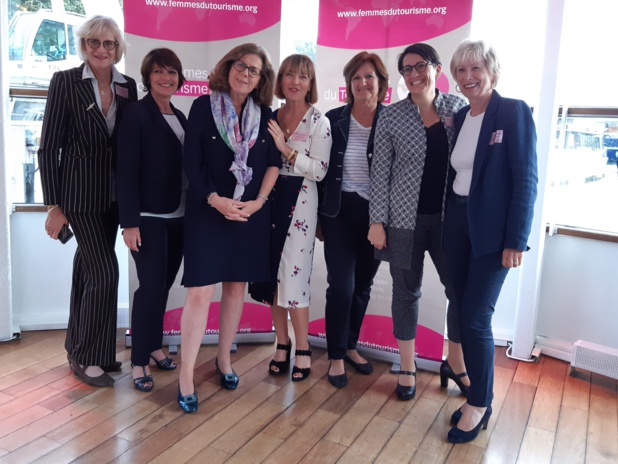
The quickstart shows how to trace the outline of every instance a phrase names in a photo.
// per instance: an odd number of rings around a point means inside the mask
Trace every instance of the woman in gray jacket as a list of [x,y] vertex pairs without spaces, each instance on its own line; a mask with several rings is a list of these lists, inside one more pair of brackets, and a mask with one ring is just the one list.
[[415,384],[416,368],[414,359],[419,300],[421,295],[424,254],[428,251],[435,265],[449,301],[447,314],[449,342],[449,358],[453,364],[453,369],[446,360],[441,369],[444,387],[449,377],[456,381],[463,393],[467,392],[467,382],[459,337],[456,308],[442,252],[441,236],[443,208],[449,157],[452,149],[454,133],[453,115],[466,104],[461,97],[442,93],[436,89],[436,82],[442,70],[440,59],[435,49],[427,44],[418,43],[408,46],[399,57],[398,66],[409,92],[408,98],[387,107],[381,114],[376,131],[374,156],[371,174],[370,217],[369,241],[375,246],[377,258],[389,262],[393,284],[392,311],[394,335],[397,340],[401,359],[401,367],[396,393],[401,400],[410,400],[415,396],[416,388]]

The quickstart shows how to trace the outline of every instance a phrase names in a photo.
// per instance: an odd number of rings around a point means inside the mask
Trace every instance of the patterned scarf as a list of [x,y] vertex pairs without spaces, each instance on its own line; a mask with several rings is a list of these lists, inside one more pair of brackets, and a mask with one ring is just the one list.
[[210,99],[212,112],[218,131],[227,145],[234,153],[234,160],[230,168],[237,181],[233,196],[233,200],[240,200],[246,187],[251,181],[253,172],[251,167],[247,166],[248,155],[251,148],[255,143],[258,135],[261,116],[261,109],[249,95],[240,123],[229,94],[213,91]]

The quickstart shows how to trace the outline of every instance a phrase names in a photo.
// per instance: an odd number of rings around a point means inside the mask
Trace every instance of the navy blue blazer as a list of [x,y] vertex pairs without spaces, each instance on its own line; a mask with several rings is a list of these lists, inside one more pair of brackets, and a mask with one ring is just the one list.
[[[485,111],[475,155],[468,204],[468,216],[472,249],[475,256],[500,251],[507,248],[523,251],[528,249],[527,242],[531,227],[537,187],[536,132],[530,108],[522,101],[502,97],[494,90],[493,94]],[[470,107],[466,106],[455,115],[456,137],[458,136]],[[454,171],[451,167],[450,186],[454,177]]]
[[[329,166],[328,172],[322,182],[317,183],[319,198],[319,213],[329,217],[336,217],[339,212],[341,200],[342,181],[343,173],[343,160],[347,146],[351,119],[351,111],[352,105],[348,104],[328,111],[325,116],[330,120],[333,144],[332,142]],[[369,167],[371,167],[371,163],[373,152],[375,131],[380,112],[385,106],[379,102],[374,118],[371,129],[366,153]]]
[[[120,224],[122,228],[138,227],[140,223],[140,211],[158,214],[166,214],[174,212],[180,206],[182,187],[182,164],[183,146],[176,135],[161,113],[153,97],[148,93],[142,100],[130,104],[126,109],[118,131],[116,179]],[[186,128],[186,116],[172,105],[173,110],[183,128]]]

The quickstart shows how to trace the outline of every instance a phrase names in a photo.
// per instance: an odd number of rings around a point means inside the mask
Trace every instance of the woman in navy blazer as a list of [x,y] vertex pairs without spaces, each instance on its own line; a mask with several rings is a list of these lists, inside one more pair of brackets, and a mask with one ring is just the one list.
[[369,303],[372,283],[381,262],[374,258],[374,248],[367,238],[369,226],[369,201],[371,160],[373,155],[375,129],[388,89],[388,73],[384,64],[378,55],[363,51],[355,55],[344,67],[343,74],[346,84],[346,105],[333,109],[326,113],[331,123],[332,143],[329,169],[325,178],[318,186],[320,197],[320,226],[323,237],[328,286],[326,293],[325,317],[328,353],[331,363],[327,376],[330,383],[337,388],[345,388],[348,380],[344,365],[344,360],[364,376],[373,373],[373,367],[356,349],[365,313]]
[[457,48],[449,66],[462,94],[469,99],[470,105],[459,111],[455,118],[457,140],[451,158],[451,176],[449,186],[449,198],[444,222],[443,243],[448,269],[453,282],[460,310],[459,318],[463,352],[471,383],[466,403],[452,415],[453,428],[448,432],[448,441],[455,443],[472,441],[487,424],[492,412],[494,349],[491,321],[495,305],[508,271],[521,265],[531,227],[534,204],[537,192],[536,133],[530,109],[523,101],[503,98],[494,89],[499,77],[500,70],[495,51],[483,42],[466,40]]
[[163,321],[169,292],[181,264],[183,247],[183,219],[187,181],[183,182],[182,157],[186,117],[170,103],[172,96],[184,82],[181,62],[173,51],[166,48],[150,50],[143,60],[141,68],[142,81],[148,93],[143,99],[129,106],[119,129],[117,175],[118,202],[123,238],[133,257],[140,285],[134,294],[131,325],[133,378],[135,388],[142,391],[151,391],[154,384],[148,365],[151,357],[160,370],[176,370],[176,362],[162,352]]
[[107,372],[120,370],[120,363],[115,360],[118,279],[119,275],[115,246],[118,224],[118,214],[114,191],[114,168],[116,161],[116,139],[118,123],[127,104],[136,100],[136,85],[134,80],[118,72],[113,65],[122,59],[125,47],[121,31],[113,19],[95,15],[76,30],[78,52],[85,62],[79,67],[55,73],[51,79],[43,124],[40,148],[38,153],[44,200],[49,209],[45,227],[48,235],[55,240],[63,226],[70,224],[75,234],[77,248],[74,259],[69,318],[65,346],[71,368],[80,379],[93,386],[111,386],[115,381]]

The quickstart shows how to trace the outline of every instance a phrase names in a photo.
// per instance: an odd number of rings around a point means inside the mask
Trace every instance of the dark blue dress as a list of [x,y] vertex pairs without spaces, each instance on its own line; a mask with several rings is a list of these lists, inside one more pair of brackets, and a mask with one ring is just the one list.
[[[251,215],[247,222],[229,221],[214,208],[207,204],[207,196],[214,192],[223,197],[232,197],[237,180],[229,170],[234,157],[232,150],[227,146],[216,128],[211,109],[209,96],[202,96],[194,101],[190,112],[185,136],[184,165],[189,181],[185,217],[185,237],[183,285],[187,287],[203,286],[220,282],[237,282],[262,281],[270,279],[270,202],[266,202],[260,210]],[[272,166],[281,167],[281,157],[267,129],[267,123],[271,115],[271,108],[262,108],[259,133],[254,146],[250,149],[247,163],[253,170],[252,180],[245,188],[241,201],[255,200],[267,168]]]

